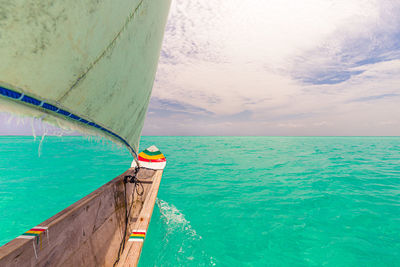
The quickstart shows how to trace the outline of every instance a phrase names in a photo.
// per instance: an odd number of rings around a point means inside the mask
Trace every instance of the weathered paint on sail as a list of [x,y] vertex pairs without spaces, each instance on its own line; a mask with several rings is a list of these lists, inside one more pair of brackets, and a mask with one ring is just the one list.
[[[150,96],[156,70],[165,25],[171,0],[136,0],[60,1],[46,0],[40,1],[18,0],[1,1],[0,14],[0,86],[25,95],[72,114],[81,119],[77,120],[72,116],[67,116],[25,101],[24,105],[13,110],[26,115],[36,116],[40,115],[47,121],[64,120],[74,125],[76,129],[94,131],[104,134],[111,139],[132,147],[137,151],[140,135]],[[100,127],[95,127],[84,122],[92,122]],[[3,101],[8,99],[2,95]]]

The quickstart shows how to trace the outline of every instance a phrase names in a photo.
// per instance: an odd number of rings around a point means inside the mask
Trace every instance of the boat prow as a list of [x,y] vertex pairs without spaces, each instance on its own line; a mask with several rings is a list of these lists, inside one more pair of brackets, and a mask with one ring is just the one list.
[[130,168],[124,173],[52,217],[1,247],[0,248],[0,266],[104,266],[136,266],[138,262],[149,224],[163,173],[163,169],[137,168]]

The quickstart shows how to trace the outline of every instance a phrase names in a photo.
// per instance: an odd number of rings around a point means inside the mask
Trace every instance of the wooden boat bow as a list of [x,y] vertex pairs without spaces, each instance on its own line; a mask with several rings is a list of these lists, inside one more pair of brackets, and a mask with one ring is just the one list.
[[[88,195],[19,237],[0,247],[0,266],[112,266],[118,264],[118,266],[136,266],[138,262],[143,243],[144,236],[141,242],[129,240],[134,230],[147,230],[150,220],[160,184],[163,170],[153,170],[141,168],[137,174],[137,178],[143,182],[143,195],[132,194],[135,185],[123,182],[125,176],[134,174],[134,167],[125,172]],[[125,197],[127,197],[128,207],[132,203],[127,231],[125,231],[125,214],[126,210]],[[119,247],[124,239],[126,248],[122,252],[117,263]]]

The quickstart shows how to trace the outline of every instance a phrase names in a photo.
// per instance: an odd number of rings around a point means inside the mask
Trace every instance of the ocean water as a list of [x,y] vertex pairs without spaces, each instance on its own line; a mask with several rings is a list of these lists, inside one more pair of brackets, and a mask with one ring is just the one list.
[[[141,142],[141,149],[155,143],[167,157],[167,165],[140,261],[138,266],[364,266],[400,266],[400,137],[156,137],[144,136]],[[32,137],[0,137],[0,244],[4,243],[71,204],[122,172],[129,166],[131,159],[129,153],[123,148],[81,137],[47,137],[43,140],[39,158],[38,153],[40,138],[34,141]]]

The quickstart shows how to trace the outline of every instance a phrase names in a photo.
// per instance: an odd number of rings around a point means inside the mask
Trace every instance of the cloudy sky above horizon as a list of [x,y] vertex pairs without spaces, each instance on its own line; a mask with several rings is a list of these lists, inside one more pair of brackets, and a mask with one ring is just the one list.
[[143,134],[148,135],[370,135],[400,135],[400,115],[399,111],[400,93],[400,1],[354,0],[350,1],[316,0],[292,1],[288,0],[250,1],[229,0],[219,1],[191,1],[175,0],[172,4],[163,44],[158,71]]
[[[250,1],[228,0],[189,1],[173,0],[167,25],[156,79],[142,135],[393,135],[400,135],[400,1],[349,0],[256,0]],[[30,131],[30,125],[20,125],[12,120],[1,128],[3,134],[24,133]],[[7,115],[0,114],[0,121],[8,121]]]

